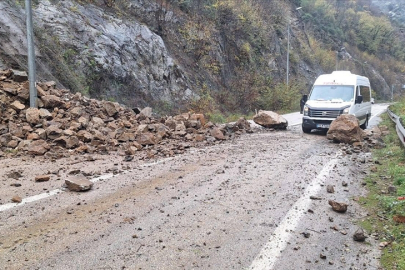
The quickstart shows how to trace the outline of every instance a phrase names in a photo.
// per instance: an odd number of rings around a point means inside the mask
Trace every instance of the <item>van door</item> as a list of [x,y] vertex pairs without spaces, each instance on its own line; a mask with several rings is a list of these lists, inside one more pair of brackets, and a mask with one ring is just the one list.
[[368,119],[368,118],[371,113],[371,91],[369,86],[362,85],[358,85],[356,89],[356,96],[361,95],[363,99],[363,101],[359,104],[355,104],[355,116],[359,119],[360,123],[361,124],[365,124],[365,123]]

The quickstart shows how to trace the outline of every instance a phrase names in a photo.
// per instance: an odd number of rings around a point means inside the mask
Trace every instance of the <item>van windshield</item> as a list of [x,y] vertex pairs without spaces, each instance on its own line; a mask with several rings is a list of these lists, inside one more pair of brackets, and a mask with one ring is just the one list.
[[338,100],[342,102],[349,102],[354,100],[354,86],[334,85],[315,85],[313,88],[309,98],[309,100],[328,101],[334,100]]

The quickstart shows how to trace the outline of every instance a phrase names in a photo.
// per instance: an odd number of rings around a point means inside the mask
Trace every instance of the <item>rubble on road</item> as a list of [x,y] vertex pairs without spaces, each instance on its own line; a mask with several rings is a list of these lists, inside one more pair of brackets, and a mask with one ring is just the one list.
[[347,210],[348,205],[345,203],[338,202],[331,200],[328,201],[329,205],[331,205],[333,210],[340,213],[345,213]]
[[272,111],[267,111],[261,110],[253,117],[253,121],[257,124],[262,126],[266,128],[281,129],[286,129],[288,125],[288,121],[285,118],[278,114]]
[[353,236],[353,240],[356,241],[361,242],[365,241],[366,237],[367,238],[363,229],[361,228],[357,229]]
[[334,141],[332,142],[353,144],[355,142],[359,142],[363,141],[363,130],[360,128],[358,120],[354,115],[346,114],[342,114],[335,119],[331,124],[329,129],[327,133],[327,139]]
[[148,149],[148,157],[161,156],[166,157],[182,153],[187,148],[198,145],[219,143],[224,140],[230,139],[247,132],[252,132],[249,122],[242,118],[234,124],[218,125],[206,121],[204,114],[186,113],[180,115],[157,118],[153,117],[152,109],[147,107],[141,110],[139,108],[131,109],[117,103],[109,101],[101,101],[88,98],[79,93],[74,94],[65,89],[57,89],[55,82],[37,82],[38,108],[29,108],[29,84],[25,75],[20,72],[9,70],[0,70],[0,155],[4,156],[8,153],[12,153],[44,156],[53,159],[59,158],[77,153],[97,153],[106,154],[112,151],[116,151],[123,156],[130,156],[141,150]]
[[90,190],[93,186],[94,184],[84,176],[82,175],[75,175],[74,177],[70,177],[64,181],[67,187],[70,191],[85,191]]

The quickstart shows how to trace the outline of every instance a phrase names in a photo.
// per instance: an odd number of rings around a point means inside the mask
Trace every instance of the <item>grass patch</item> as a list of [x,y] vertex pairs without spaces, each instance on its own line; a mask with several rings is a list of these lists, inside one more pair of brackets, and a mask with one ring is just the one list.
[[[398,197],[405,195],[405,151],[401,146],[395,130],[395,124],[385,115],[381,124],[389,128],[390,133],[384,137],[386,148],[373,150],[373,155],[376,162],[372,169],[372,173],[366,178],[367,188],[369,191],[367,197],[361,198],[360,203],[369,211],[369,216],[358,223],[363,227],[368,233],[378,235],[380,242],[386,242],[390,243],[382,250],[381,264],[384,269],[405,269],[405,223],[401,223],[394,221],[394,216],[405,216],[405,200],[398,200]],[[395,187],[396,191],[388,193],[388,187]]]

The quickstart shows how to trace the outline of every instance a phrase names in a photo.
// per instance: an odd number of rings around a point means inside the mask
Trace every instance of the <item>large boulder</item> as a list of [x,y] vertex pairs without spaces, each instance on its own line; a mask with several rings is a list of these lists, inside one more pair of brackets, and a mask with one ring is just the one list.
[[262,126],[266,128],[282,129],[286,129],[288,125],[288,121],[285,118],[278,114],[272,111],[265,111],[261,110],[253,117],[253,121],[257,124]]
[[330,127],[327,133],[327,138],[332,141],[338,143],[343,143],[352,144],[355,142],[359,142],[363,141],[363,130],[360,128],[358,119],[353,115],[345,114],[341,115],[331,123]]

